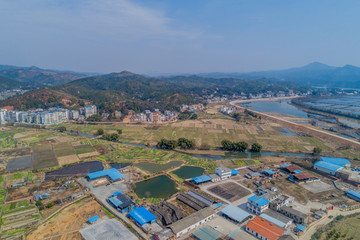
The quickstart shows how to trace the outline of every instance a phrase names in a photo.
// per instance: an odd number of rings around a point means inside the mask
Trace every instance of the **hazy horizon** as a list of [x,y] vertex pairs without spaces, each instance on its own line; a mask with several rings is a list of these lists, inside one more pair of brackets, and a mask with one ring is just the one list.
[[354,24],[360,21],[360,2],[356,1],[341,2],[330,0],[292,2],[283,0],[269,2],[232,0],[228,1],[212,0],[207,1],[125,0],[95,1],[81,0],[55,1],[35,0],[31,1],[21,0],[5,0],[0,2],[0,26],[2,33],[0,40],[0,63],[5,65],[28,66],[35,66],[46,69],[67,70],[82,72],[110,73],[126,70],[141,74],[186,74],[212,72],[246,72],[284,69],[303,66],[313,62],[319,62],[333,66],[343,66],[347,64],[360,66],[359,53],[360,29]]

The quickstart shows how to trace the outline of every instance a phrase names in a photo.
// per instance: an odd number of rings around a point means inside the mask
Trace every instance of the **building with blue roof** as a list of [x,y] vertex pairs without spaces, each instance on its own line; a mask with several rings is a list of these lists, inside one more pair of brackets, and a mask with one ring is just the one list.
[[240,174],[240,172],[238,170],[234,169],[231,170],[231,174],[232,176],[235,175]]
[[255,195],[249,198],[248,197],[247,208],[248,210],[258,215],[259,215],[267,209],[269,208],[269,203],[271,202],[263,197],[259,197]]
[[302,171],[297,169],[293,171],[295,172],[293,173],[302,173]]
[[271,169],[265,169],[262,171],[265,176],[270,176],[270,177],[274,176],[275,172]]
[[314,169],[327,174],[331,175],[335,175],[337,171],[339,171],[343,169],[343,167],[338,165],[333,164],[328,162],[323,161],[319,161],[314,164]]
[[88,223],[92,224],[93,223],[100,219],[100,217],[96,215],[97,216],[94,216],[88,219]]
[[350,161],[344,158],[340,158],[326,157],[320,157],[320,160],[328,163],[336,165],[347,168],[351,167],[351,165]]
[[239,208],[232,205],[229,205],[227,206],[221,210],[221,212],[224,217],[233,221],[236,223],[240,223],[247,219],[250,215],[249,213]]
[[295,230],[298,231],[305,232],[307,228],[301,224],[297,225],[297,226]]
[[117,169],[113,168],[109,169],[108,169],[96,172],[90,173],[87,176],[87,177],[89,180],[90,181],[97,179],[106,177],[112,182],[122,180],[120,179],[124,178],[124,174],[123,176]]
[[210,176],[206,175],[201,175],[203,176],[193,177],[192,179],[195,183],[196,184],[200,184],[212,181],[212,178]]
[[144,207],[140,207],[133,210],[128,213],[128,217],[129,217],[135,221],[135,223],[139,225],[139,226],[143,226],[143,225],[148,223],[152,223],[156,222],[157,217],[152,213],[149,211]]
[[359,193],[355,191],[351,190],[346,192],[347,196],[359,202],[360,202],[360,193]]
[[122,193],[116,192],[118,194],[115,194],[111,197],[106,200],[113,206],[113,207],[117,209],[122,213],[126,212],[135,208],[136,205],[129,196]]

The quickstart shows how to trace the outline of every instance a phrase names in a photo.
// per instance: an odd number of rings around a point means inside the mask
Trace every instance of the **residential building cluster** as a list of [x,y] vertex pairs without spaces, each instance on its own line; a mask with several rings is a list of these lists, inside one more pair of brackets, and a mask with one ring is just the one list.
[[21,95],[28,91],[29,90],[16,89],[13,89],[9,90],[5,90],[0,92],[0,100],[3,100],[17,95]]
[[135,113],[134,111],[130,111],[128,115],[122,120],[125,122],[160,122],[173,121],[177,119],[178,114],[174,112],[166,110],[163,113],[158,109],[153,110],[155,111],[145,110],[145,112],[139,113]]
[[199,104],[187,105],[181,105],[180,110],[182,112],[192,112],[203,111],[204,109],[204,105],[200,103]]
[[38,109],[26,111],[16,111],[12,109],[14,108],[8,107],[0,108],[0,123],[8,123],[6,122],[15,123],[24,123],[31,124],[48,125],[60,123],[69,120],[83,120],[97,113],[97,109],[96,106],[86,106],[82,108],[81,107],[80,111],[76,110],[70,110],[59,107],[54,107],[47,110],[42,109]]
[[242,113],[246,110],[242,107],[235,107],[230,105],[228,106],[222,107],[220,108],[220,112],[225,114],[230,115],[237,112],[240,113]]

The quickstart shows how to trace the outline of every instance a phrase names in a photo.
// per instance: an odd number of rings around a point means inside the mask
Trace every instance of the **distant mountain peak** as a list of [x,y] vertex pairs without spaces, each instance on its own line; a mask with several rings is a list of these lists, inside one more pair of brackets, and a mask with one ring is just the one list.
[[315,69],[320,69],[320,68],[324,69],[335,68],[331,66],[329,66],[329,65],[318,62],[313,62],[311,63],[306,65],[302,68]]
[[115,72],[108,75],[110,75],[116,77],[126,77],[130,76],[134,76],[138,75],[129,71],[123,70],[125,71],[122,71],[118,73]]

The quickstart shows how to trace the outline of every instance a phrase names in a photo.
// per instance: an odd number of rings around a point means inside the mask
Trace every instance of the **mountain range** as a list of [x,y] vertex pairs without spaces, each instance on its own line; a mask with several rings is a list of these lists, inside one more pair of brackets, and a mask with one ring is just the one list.
[[317,62],[313,62],[305,66],[296,68],[292,68],[283,70],[261,71],[245,73],[223,73],[219,72],[209,73],[203,73],[198,75],[205,77],[221,78],[228,77],[244,79],[248,79],[265,78],[281,80],[290,81],[294,82],[298,84],[316,87],[325,87],[348,88],[360,88],[360,68],[355,66],[350,65],[346,65],[342,67],[336,67]]
[[81,78],[67,83],[54,86],[50,86],[26,92],[25,94],[7,99],[0,102],[0,106],[11,105],[20,110],[25,110],[31,108],[46,108],[56,106],[63,106],[69,108],[77,108],[86,104],[94,104],[98,106],[100,110],[104,110],[110,112],[117,110],[124,112],[129,109],[137,111],[158,108],[162,110],[179,110],[180,104],[190,104],[198,102],[205,96],[218,96],[238,94],[242,93],[247,94],[251,94],[264,93],[268,91],[276,92],[281,91],[287,92],[291,89],[298,91],[307,91],[307,88],[297,86],[296,84],[289,82],[270,80],[266,79],[248,80],[229,78],[222,79],[196,76],[179,76],[164,78],[147,77],[126,71],[121,72]]

